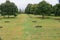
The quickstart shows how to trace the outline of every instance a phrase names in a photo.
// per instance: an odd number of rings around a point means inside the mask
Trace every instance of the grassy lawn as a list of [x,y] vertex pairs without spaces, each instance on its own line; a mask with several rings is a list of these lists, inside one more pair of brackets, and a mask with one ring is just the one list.
[[[5,19],[4,18],[0,19],[0,26],[4,27],[2,28],[0,28],[0,36],[2,39],[3,40],[60,40],[60,24],[59,20],[54,20],[53,18],[51,19],[44,19],[36,18],[32,15],[29,15],[33,17],[32,18],[28,17],[30,16],[26,14],[21,14],[19,15],[15,18]],[[37,26],[43,26],[41,28],[39,27],[34,27]],[[4,22],[7,21],[11,21],[7,23]],[[32,22],[32,21],[36,21],[37,22]]]

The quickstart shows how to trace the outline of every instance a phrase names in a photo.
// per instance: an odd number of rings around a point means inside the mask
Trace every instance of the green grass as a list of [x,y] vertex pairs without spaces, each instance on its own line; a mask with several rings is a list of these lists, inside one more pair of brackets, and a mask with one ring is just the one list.
[[[3,19],[5,18],[0,19],[0,26],[3,26],[3,28],[0,28],[0,36],[2,39],[3,40],[60,40],[60,24],[59,20],[49,19],[45,19],[37,18],[36,19],[34,15],[29,15],[33,17],[31,18],[26,14],[21,14],[19,15],[15,18]],[[34,26],[42,26],[42,28],[37,28]],[[5,23],[5,21],[11,21],[9,23]],[[33,21],[38,21],[35,23],[31,21]]]

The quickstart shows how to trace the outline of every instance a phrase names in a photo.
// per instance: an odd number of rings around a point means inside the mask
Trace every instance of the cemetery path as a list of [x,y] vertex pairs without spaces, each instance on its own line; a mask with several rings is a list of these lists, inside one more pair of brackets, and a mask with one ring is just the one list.
[[20,14],[22,15],[18,16],[16,20],[11,20],[10,23],[4,23],[3,26],[5,26],[1,29],[0,30],[0,36],[1,36],[3,40],[23,40],[22,36],[24,32],[23,33],[24,28],[24,24],[28,19],[27,20],[28,15],[22,14],[24,15]]

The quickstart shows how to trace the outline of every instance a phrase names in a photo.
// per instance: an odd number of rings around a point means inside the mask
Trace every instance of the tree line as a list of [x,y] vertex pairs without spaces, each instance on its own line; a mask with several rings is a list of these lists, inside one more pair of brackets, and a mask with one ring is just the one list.
[[[28,4],[26,8],[25,9],[25,13],[30,14],[38,15],[42,15],[42,18],[44,18],[44,16],[48,16],[52,15],[52,14],[56,16],[60,16],[60,3],[53,6],[45,1],[42,1],[37,4]],[[16,5],[12,2],[8,1],[6,1],[6,2],[1,4],[0,7],[0,12],[1,16],[4,16],[4,18],[7,14],[8,18],[12,15],[15,17],[18,15],[18,9]],[[20,11],[21,11],[21,10],[20,9]],[[20,12],[19,11],[19,13],[20,13]]]
[[9,15],[10,16],[12,15],[16,17],[17,15],[18,9],[16,5],[12,2],[8,1],[6,1],[6,2],[1,4],[0,7],[0,12],[1,16],[5,16],[4,17],[7,15],[9,19]]
[[25,10],[25,13],[30,14],[38,15],[42,15],[42,18],[44,18],[44,16],[49,16],[53,14],[55,16],[60,16],[60,3],[53,6],[45,1],[41,1],[40,3],[36,4],[28,4]]

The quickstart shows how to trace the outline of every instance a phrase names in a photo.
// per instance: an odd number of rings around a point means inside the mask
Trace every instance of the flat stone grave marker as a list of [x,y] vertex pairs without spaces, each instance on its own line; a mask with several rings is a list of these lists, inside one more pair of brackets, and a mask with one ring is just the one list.
[[5,23],[9,23],[11,21],[5,21]]
[[3,26],[0,26],[0,28],[3,28]]
[[38,22],[36,21],[31,21],[34,22]]
[[0,39],[1,40],[2,40],[1,36]]
[[42,26],[34,26],[37,28],[42,28]]

